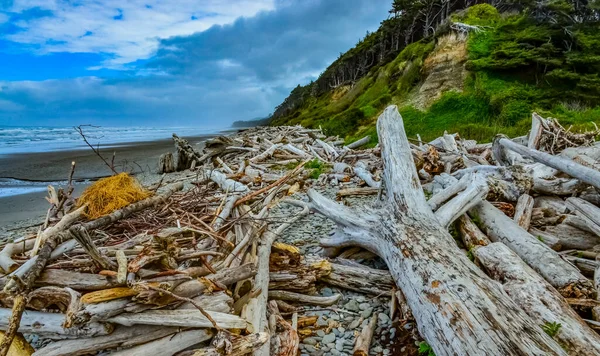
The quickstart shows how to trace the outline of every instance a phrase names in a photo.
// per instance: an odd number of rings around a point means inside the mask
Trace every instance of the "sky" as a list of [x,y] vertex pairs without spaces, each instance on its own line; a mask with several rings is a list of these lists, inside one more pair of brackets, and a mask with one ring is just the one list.
[[66,126],[84,124],[119,126],[227,126],[234,121],[268,116],[296,85],[311,82],[343,52],[354,46],[369,31],[375,31],[388,14],[391,0],[75,0],[0,0],[0,125],[19,126]]

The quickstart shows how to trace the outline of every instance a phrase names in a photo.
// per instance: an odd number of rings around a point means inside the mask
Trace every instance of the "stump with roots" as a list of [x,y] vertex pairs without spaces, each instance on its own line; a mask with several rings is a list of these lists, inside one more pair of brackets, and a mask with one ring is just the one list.
[[[336,203],[326,198],[314,190],[309,191],[312,208],[336,222],[339,227],[335,235],[321,242],[325,247],[360,246],[378,255],[385,260],[395,282],[404,294],[417,322],[419,331],[438,356],[449,355],[565,355],[565,351],[533,321],[506,293],[498,283],[493,281],[461,252],[452,237],[436,217],[428,205],[419,180],[401,117],[396,106],[389,106],[379,118],[377,126],[382,152],[386,198],[371,208],[358,211]],[[468,201],[453,204],[458,211],[463,210]]]

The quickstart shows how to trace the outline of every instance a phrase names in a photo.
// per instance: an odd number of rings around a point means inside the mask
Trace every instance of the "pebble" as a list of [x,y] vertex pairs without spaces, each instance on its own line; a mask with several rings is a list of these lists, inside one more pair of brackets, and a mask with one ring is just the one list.
[[373,311],[373,308],[371,307],[367,309],[362,311],[360,314],[361,317],[365,319],[370,317]]
[[344,348],[344,340],[342,339],[340,339],[336,341],[335,345],[335,349],[341,352]]
[[308,337],[303,340],[303,344],[311,345],[315,345],[319,342],[318,341],[316,338],[312,337]]
[[317,327],[326,326],[328,325],[327,321],[322,315],[317,321],[316,325]]
[[336,356],[340,356],[341,354],[337,349],[333,349],[330,351],[331,355]]
[[357,328],[360,324],[361,323],[361,319],[355,319],[355,320],[351,322],[348,326],[348,328],[352,330]]
[[332,296],[333,294],[333,292],[331,288],[326,287],[321,290],[321,294],[326,297]]
[[377,347],[373,348],[373,352],[378,353],[382,353],[383,351],[382,347],[380,346],[375,346]]
[[330,333],[330,334],[325,335],[322,340],[323,343],[328,344],[334,342],[336,338],[336,335],[334,333]]
[[361,310],[365,310],[371,307],[371,304],[369,303],[362,303],[359,305],[359,309]]
[[305,345],[305,350],[311,354],[315,353],[316,352],[316,348],[314,346],[310,345]]
[[378,316],[379,320],[383,323],[381,324],[385,324],[390,321],[390,320],[389,316],[385,313],[379,313]]
[[325,336],[325,332],[322,330],[317,330],[317,332],[316,332],[319,337],[323,337]]
[[361,310],[358,302],[354,299],[344,305],[344,308],[350,311],[358,312]]
[[344,333],[345,332],[345,328],[340,326],[340,327],[337,328],[337,329],[340,333]]

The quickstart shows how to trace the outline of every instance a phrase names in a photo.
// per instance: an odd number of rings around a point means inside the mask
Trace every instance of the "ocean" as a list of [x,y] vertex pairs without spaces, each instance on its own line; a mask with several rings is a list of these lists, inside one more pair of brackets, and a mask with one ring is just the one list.
[[[0,155],[8,154],[88,149],[80,134],[72,127],[20,127],[0,126]],[[183,136],[198,136],[206,134],[214,134],[219,132],[224,128],[207,128],[171,127],[167,128],[145,127],[105,127],[83,126],[83,131],[91,144],[103,147],[112,147],[128,143],[151,141],[171,138],[173,133]]]

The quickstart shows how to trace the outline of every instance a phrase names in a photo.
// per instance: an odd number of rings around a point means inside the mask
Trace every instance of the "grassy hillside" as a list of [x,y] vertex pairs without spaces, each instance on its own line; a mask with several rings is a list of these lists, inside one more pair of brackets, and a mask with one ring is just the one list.
[[[528,9],[500,14],[492,5],[480,4],[450,15],[451,22],[480,26],[479,30],[470,32],[466,40],[464,66],[466,71],[460,87],[445,92],[426,106],[421,105],[424,85],[445,63],[435,62],[448,54],[437,55],[441,50],[439,42],[453,32],[448,23],[439,26],[434,34],[408,45],[388,61],[374,66],[360,79],[321,93],[314,93],[310,85],[296,88],[297,92],[303,91],[302,100],[285,114],[274,117],[272,124],[300,124],[310,127],[322,126],[327,132],[353,140],[368,134],[372,135],[372,146],[376,143],[375,124],[378,114],[389,104],[399,105],[409,137],[419,133],[424,140],[433,139],[445,131],[458,132],[464,137],[486,141],[500,132],[513,136],[525,134],[530,124],[531,111],[558,118],[566,126],[573,125],[573,130],[589,129],[590,121],[600,123],[600,27],[596,21],[574,21],[573,7],[566,2],[554,1],[551,10],[554,17],[551,21]],[[460,74],[450,71],[450,77]]]

